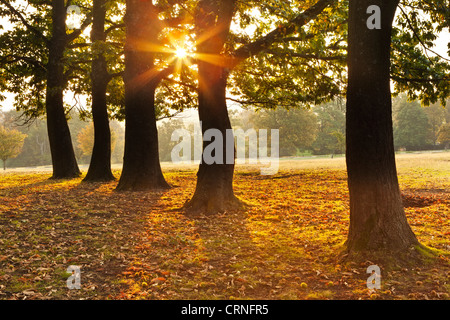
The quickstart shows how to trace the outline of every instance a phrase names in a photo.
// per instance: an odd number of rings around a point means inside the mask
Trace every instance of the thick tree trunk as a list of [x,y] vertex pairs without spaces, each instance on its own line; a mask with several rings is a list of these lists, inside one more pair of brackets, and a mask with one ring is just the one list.
[[[198,69],[199,77],[199,117],[201,124],[203,137],[207,130],[214,129],[221,133],[223,142],[221,150],[215,150],[222,153],[222,158],[218,159],[220,163],[211,163],[205,157],[205,150],[210,143],[214,143],[214,138],[210,141],[204,141],[202,159],[197,175],[197,183],[195,192],[191,200],[185,204],[186,211],[209,213],[223,212],[229,209],[233,209],[239,206],[240,202],[233,194],[234,152],[234,140],[227,143],[227,129],[232,129],[228,115],[226,100],[226,93],[228,70],[216,63],[207,62],[202,60],[202,54],[215,58],[218,62],[222,59],[221,55],[228,37],[230,25],[235,10],[236,0],[229,0],[218,3],[214,0],[201,0],[198,5],[196,17],[196,31],[198,39],[197,48],[199,55]],[[229,163],[230,157],[233,161]],[[212,33],[211,30],[218,30]],[[231,147],[227,149],[227,144]]]
[[132,191],[165,189],[170,187],[164,178],[159,161],[158,140],[154,100],[156,87],[159,82],[155,70],[153,53],[145,50],[141,45],[156,40],[159,32],[157,13],[151,1],[129,0],[127,4],[127,11],[125,19],[126,27],[125,68],[124,78],[125,88],[125,144],[123,168],[117,190],[122,191],[128,190]]
[[[92,63],[91,77],[92,83],[92,112],[94,128],[94,143],[92,155],[89,168],[86,176],[83,181],[87,181],[91,182],[98,181],[110,181],[115,179],[111,170],[111,134],[109,124],[106,96],[107,87],[110,77],[104,56],[100,52],[94,59]],[[101,41],[106,41],[106,36],[104,28],[106,13],[106,0],[94,0],[93,5],[93,25],[91,35],[92,42]]]
[[[403,250],[419,243],[418,242],[407,221],[403,207],[397,176],[393,143],[392,112],[390,84],[390,47],[392,23],[398,1],[351,0],[349,11],[348,66],[349,77],[348,82],[346,122],[346,156],[348,175],[348,184],[350,196],[350,225],[347,243],[347,248],[351,251],[374,250]],[[365,12],[370,5],[378,5],[381,9],[381,29],[367,29],[366,22],[369,15]]]
[[[191,200],[186,203],[185,207],[188,211],[195,212],[212,213],[223,212],[227,210],[236,208],[240,205],[240,201],[236,198],[233,192],[234,156],[234,139],[231,141],[227,141],[227,130],[232,128],[228,115],[226,101],[227,72],[221,67],[215,66],[206,62],[199,62],[199,117],[201,124],[203,137],[205,132],[210,129],[216,129],[222,134],[222,149],[215,152],[221,151],[222,156],[217,163],[211,163],[205,156],[210,156],[209,152],[205,155],[205,150],[212,141],[203,141],[203,147],[202,160],[197,175],[197,183],[195,192]],[[233,163],[227,163],[227,159],[233,159]]]
[[63,0],[54,0],[52,11],[52,36],[49,43],[49,55],[47,67],[48,72],[47,77],[46,105],[47,121],[47,126],[53,166],[53,174],[52,178],[69,178],[78,177],[80,173],[75,156],[72,143],[70,132],[65,114],[63,102],[63,92],[65,85],[63,61],[62,61],[66,43],[65,22],[66,13]]

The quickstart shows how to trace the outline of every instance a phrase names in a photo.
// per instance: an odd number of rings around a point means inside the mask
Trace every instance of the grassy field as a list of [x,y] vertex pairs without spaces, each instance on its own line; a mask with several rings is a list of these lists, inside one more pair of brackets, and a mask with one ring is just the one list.
[[[344,159],[282,159],[278,173],[273,176],[260,176],[258,167],[241,165],[236,168],[234,193],[249,205],[245,210],[210,216],[188,216],[179,208],[192,196],[195,186],[196,166],[179,167],[163,163],[164,175],[173,188],[164,192],[114,192],[117,182],[92,184],[81,183],[81,178],[70,180],[49,180],[50,174],[46,169],[38,168],[33,171],[16,170],[0,174],[0,299],[440,299],[450,299],[450,153],[442,153],[404,154],[397,156],[398,173],[408,220],[421,243],[433,249],[434,255],[428,254],[421,263],[392,265],[383,260],[363,259],[357,262],[343,261],[342,248],[347,235],[349,219],[348,197]],[[374,293],[366,288],[367,267],[373,264],[381,266],[382,288]],[[69,290],[66,285],[67,269],[71,265],[81,266],[81,290]]]

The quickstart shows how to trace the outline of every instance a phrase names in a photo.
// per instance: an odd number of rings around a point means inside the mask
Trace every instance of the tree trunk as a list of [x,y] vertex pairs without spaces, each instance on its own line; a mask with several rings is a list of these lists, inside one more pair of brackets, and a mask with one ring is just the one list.
[[47,125],[53,168],[53,174],[52,178],[69,178],[78,177],[80,173],[75,156],[72,143],[70,132],[65,114],[63,99],[63,91],[65,86],[63,58],[66,42],[65,23],[66,11],[63,0],[53,0],[52,17],[52,36],[49,43],[49,56],[47,66],[48,73],[47,78],[46,105],[47,121]]
[[128,190],[132,191],[165,189],[170,187],[164,178],[159,161],[158,138],[155,110],[155,91],[159,81],[156,76],[153,53],[142,48],[142,44],[156,39],[160,30],[157,21],[157,12],[151,1],[129,0],[127,4],[127,10],[125,19],[126,27],[125,66],[124,78],[125,88],[125,144],[123,168],[117,190],[122,191]]
[[[232,129],[228,114],[226,100],[226,93],[228,70],[221,66],[220,63],[214,64],[201,59],[202,55],[214,57],[219,61],[228,37],[230,25],[235,10],[236,0],[221,1],[219,5],[215,0],[201,0],[198,5],[196,17],[196,31],[198,40],[197,49],[200,59],[198,63],[199,85],[199,103],[198,107],[203,136],[208,129],[217,129],[222,135],[222,156],[221,163],[209,163],[205,158],[205,150],[209,144],[215,141],[208,142],[204,141],[203,146],[202,160],[197,175],[197,183],[195,192],[191,200],[185,204],[186,211],[195,212],[214,213],[221,212],[238,207],[241,203],[235,196],[233,190],[234,156],[234,140],[227,143],[233,148],[226,148],[227,129]],[[227,163],[228,158],[233,159],[232,163]],[[212,34],[211,30],[219,30]]]
[[[348,59],[348,82],[346,124],[346,157],[350,198],[350,225],[347,243],[348,251],[379,250],[386,249],[392,251],[403,250],[419,243],[418,242],[407,221],[403,207],[397,176],[393,143],[392,110],[390,86],[390,48],[392,23],[398,1],[351,0],[349,6]],[[370,5],[378,5],[381,9],[381,29],[367,29],[366,20],[369,16],[366,11]]]
[[[89,168],[86,176],[83,181],[110,181],[115,179],[111,170],[111,134],[109,124],[106,96],[107,86],[110,76],[107,70],[106,61],[102,53],[93,53],[96,54],[92,63],[91,75],[92,85],[92,111],[94,130],[94,143],[92,155]],[[106,13],[106,0],[94,0],[93,5],[93,23],[91,37],[93,43],[106,41],[106,34],[104,29]]]
[[[205,148],[215,140],[209,142],[205,141],[203,143],[202,161],[197,174],[197,183],[195,192],[191,200],[185,204],[185,208],[190,212],[195,212],[214,213],[221,212],[238,207],[241,202],[234,196],[233,187],[234,161],[234,140],[228,143],[233,148],[227,148],[227,130],[232,128],[228,115],[226,101],[227,72],[221,67],[215,66],[206,62],[199,62],[199,117],[201,124],[203,137],[206,130],[213,129],[220,131],[222,138],[222,159],[218,159],[223,163],[215,163],[209,164],[205,157]],[[233,163],[227,163],[228,158],[233,159]]]

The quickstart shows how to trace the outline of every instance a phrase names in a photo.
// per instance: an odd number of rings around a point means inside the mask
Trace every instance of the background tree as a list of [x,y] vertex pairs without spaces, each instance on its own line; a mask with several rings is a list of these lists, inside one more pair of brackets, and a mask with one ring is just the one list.
[[430,139],[434,147],[438,147],[438,137],[439,131],[442,125],[450,122],[450,102],[448,99],[445,107],[440,104],[441,103],[436,102],[431,105],[423,108],[426,114],[430,125]]
[[317,138],[314,141],[311,147],[314,154],[337,154],[345,152],[345,107],[338,100],[331,102],[322,104],[311,109],[317,114],[318,128]]
[[3,169],[6,170],[6,160],[15,157],[21,152],[26,135],[14,129],[9,129],[9,130],[4,127],[0,125],[0,158],[3,162]]
[[298,153],[309,149],[316,138],[318,129],[317,124],[317,117],[311,110],[303,109],[292,109],[278,108],[274,110],[262,110],[253,114],[252,120],[255,129],[279,129],[279,156],[294,156]]
[[[9,166],[20,167],[43,166],[51,165],[51,157],[49,147],[48,137],[45,120],[38,118],[28,122],[21,112],[15,110],[11,110],[0,114],[1,124],[8,129],[15,129],[26,135],[22,151],[16,158],[8,160]],[[73,137],[73,142],[75,154],[79,163],[89,163],[89,157],[83,155],[83,151],[78,142],[78,137],[88,124],[92,127],[92,123],[88,123],[82,120],[78,112],[72,111],[70,114],[69,127]],[[124,136],[124,130],[123,125],[116,120],[110,122],[111,129],[111,133],[115,142],[112,151],[112,162],[117,164],[121,163],[123,158]],[[93,127],[89,132],[88,137],[89,145],[85,151],[90,155],[92,151],[94,137]]]
[[111,135],[114,136],[115,142],[114,148],[112,149],[111,162],[113,164],[120,164],[123,162],[124,146],[124,128],[123,123],[119,122],[118,120],[110,121]]
[[420,103],[416,101],[408,103],[407,101],[402,101],[394,110],[393,114],[394,126],[394,145],[396,149],[400,148],[404,148],[407,150],[424,150],[432,144],[430,137],[432,135],[431,128],[427,115],[423,107],[421,107]]
[[[82,156],[89,158],[93,155],[93,148],[95,141],[95,129],[93,123],[89,123],[77,134],[77,138],[78,146],[82,152]],[[116,135],[114,131],[111,131],[110,134],[111,138],[110,139],[110,145],[111,153],[114,151],[116,143]]]
[[[172,159],[171,154],[172,150],[178,143],[178,141],[172,141],[172,135],[175,130],[180,129],[184,129],[188,130],[189,129],[182,120],[174,118],[175,119],[169,119],[159,123],[158,126],[159,153],[161,161],[171,161]],[[191,136],[194,131],[191,132]]]
[[92,154],[88,171],[83,181],[107,181],[115,179],[111,170],[111,154],[112,142],[111,133],[109,125],[109,117],[107,103],[107,86],[112,77],[108,70],[106,58],[103,52],[106,42],[107,34],[105,30],[105,23],[107,12],[107,6],[109,2],[105,0],[93,0],[93,21],[91,35],[93,58],[91,66],[91,80],[92,112],[94,135],[94,140],[92,150],[89,154]]
[[450,122],[442,125],[438,133],[438,137],[437,139],[438,143],[439,143],[444,146],[445,149],[448,149],[450,146]]
[[1,124],[8,129],[15,129],[26,135],[21,153],[16,157],[9,160],[10,166],[18,167],[23,166],[28,166],[51,165],[51,157],[49,149],[48,136],[45,121],[40,119],[34,119],[34,121],[28,123],[24,123],[21,113],[15,110],[9,110],[11,111],[4,112],[0,114],[2,119]]

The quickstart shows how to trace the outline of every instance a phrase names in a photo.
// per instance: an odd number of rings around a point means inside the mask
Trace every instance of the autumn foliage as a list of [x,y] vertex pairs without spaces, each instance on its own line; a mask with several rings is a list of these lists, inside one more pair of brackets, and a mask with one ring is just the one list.
[[[450,274],[449,254],[450,248],[449,171],[445,164],[446,154],[426,156],[405,156],[399,160],[399,176],[408,220],[420,242],[431,249],[420,264],[412,260],[401,265],[390,265],[389,260],[363,257],[358,260],[346,260],[343,250],[348,231],[349,215],[346,174],[343,160],[282,162],[282,169],[276,176],[261,176],[258,171],[248,167],[237,167],[234,184],[236,195],[248,204],[245,209],[213,216],[199,215],[189,216],[181,208],[195,189],[195,169],[165,169],[165,175],[172,188],[163,192],[114,192],[117,182],[85,184],[80,182],[82,177],[71,180],[50,180],[47,173],[11,173],[0,176],[0,299],[313,299],[449,299],[448,278]],[[366,267],[373,264],[380,265],[382,272],[382,289],[372,292],[366,288]],[[79,265],[82,271],[81,290],[67,290],[65,269],[70,265]]]

